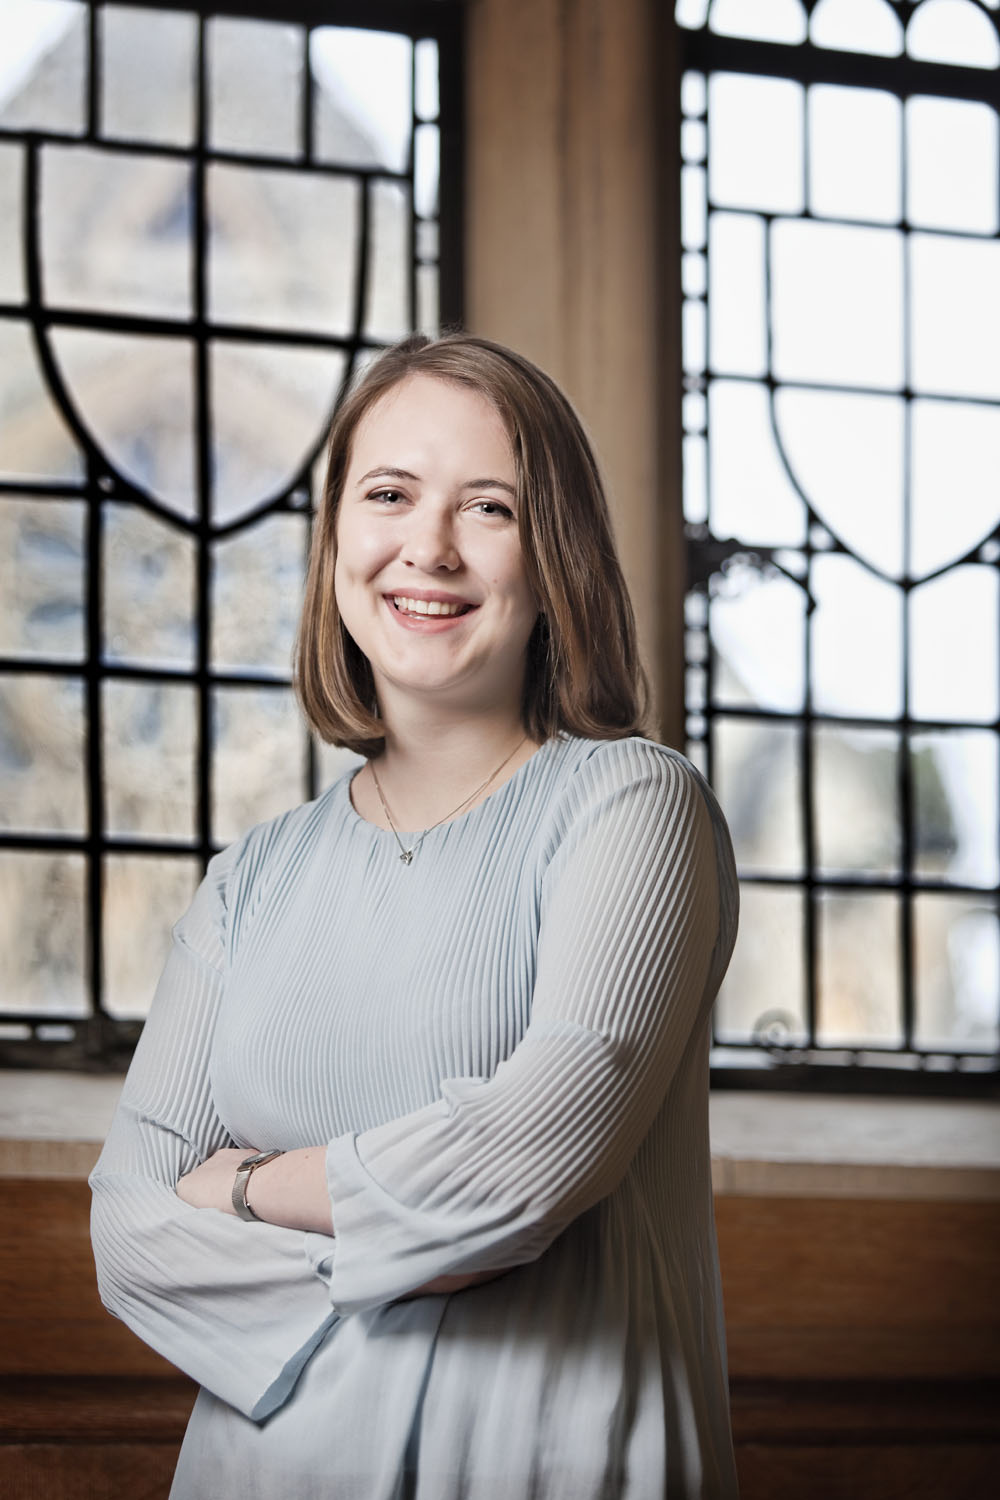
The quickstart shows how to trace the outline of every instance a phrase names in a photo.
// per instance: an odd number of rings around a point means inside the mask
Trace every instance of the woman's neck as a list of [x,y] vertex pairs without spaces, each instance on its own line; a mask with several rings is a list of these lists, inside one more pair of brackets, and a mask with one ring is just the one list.
[[402,723],[397,714],[386,725],[386,749],[376,762],[378,780],[397,827],[410,830],[424,827],[450,814],[457,803],[466,811],[503,784],[539,747],[526,734],[518,717],[499,713],[443,720],[439,714],[427,718],[417,713],[408,714]]

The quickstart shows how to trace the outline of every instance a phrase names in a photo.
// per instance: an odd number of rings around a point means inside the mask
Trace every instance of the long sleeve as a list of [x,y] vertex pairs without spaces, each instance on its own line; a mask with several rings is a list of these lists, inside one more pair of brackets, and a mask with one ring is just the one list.
[[703,1024],[731,949],[735,925],[735,886],[728,840],[710,811],[705,789],[686,762],[648,742],[632,741],[599,748],[577,773],[561,804],[542,886],[536,975],[530,1023],[517,1047],[489,1080],[443,1079],[439,1102],[360,1134],[339,1136],[328,1147],[327,1167],[337,1241],[311,1237],[310,1251],[329,1278],[332,1305],[344,1313],[380,1304],[442,1274],[509,1267],[536,1259],[571,1221],[616,1188],[663,1103],[672,1075],[697,1028]]
[[325,1288],[305,1254],[303,1234],[266,1224],[248,1224],[224,1214],[190,1207],[174,1191],[180,1176],[231,1141],[213,1106],[209,1067],[224,970],[227,879],[239,848],[235,846],[214,859],[191,908],[174,930],[173,945],[107,1141],[90,1181],[93,1189],[92,1234],[100,1291],[106,1306],[158,1352],[244,1414],[261,1419],[282,1403],[334,1317]]

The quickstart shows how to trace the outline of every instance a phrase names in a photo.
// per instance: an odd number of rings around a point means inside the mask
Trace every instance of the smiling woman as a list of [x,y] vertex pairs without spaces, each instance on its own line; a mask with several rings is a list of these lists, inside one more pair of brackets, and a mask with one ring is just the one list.
[[406,341],[371,368],[336,417],[299,641],[298,678],[305,712],[324,737],[364,757],[318,800],[258,827],[216,858],[183,919],[94,1181],[94,1243],[105,1303],[202,1386],[174,1478],[173,1500],[294,1494],[297,1500],[395,1500],[402,1492],[430,1500],[728,1499],[735,1495],[707,1138],[709,1013],[736,935],[736,882],[727,830],[709,789],[684,758],[638,735],[642,689],[632,621],[593,455],[566,399],[538,369],[502,347],[456,335]]
[[539,615],[522,552],[517,520],[516,472],[511,440],[495,406],[475,390],[430,376],[414,374],[385,393],[358,424],[337,516],[336,600],[345,629],[370,663],[383,722],[398,724],[403,715],[407,732],[430,711],[439,719],[487,713],[496,724],[505,716],[512,731],[519,728],[525,652]]

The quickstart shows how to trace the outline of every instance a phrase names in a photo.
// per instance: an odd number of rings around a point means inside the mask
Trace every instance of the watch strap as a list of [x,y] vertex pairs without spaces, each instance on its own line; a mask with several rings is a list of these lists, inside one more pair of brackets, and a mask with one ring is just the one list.
[[251,1176],[256,1169],[283,1154],[281,1149],[273,1149],[265,1152],[252,1154],[242,1161],[237,1169],[232,1190],[232,1202],[234,1210],[238,1217],[247,1222],[263,1222],[247,1202],[247,1187]]

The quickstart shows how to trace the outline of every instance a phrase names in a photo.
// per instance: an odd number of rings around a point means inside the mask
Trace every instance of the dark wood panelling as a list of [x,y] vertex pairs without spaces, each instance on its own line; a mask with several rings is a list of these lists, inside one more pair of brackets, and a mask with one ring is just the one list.
[[90,1193],[86,1182],[73,1180],[5,1179],[3,1183],[4,1214],[0,1220],[0,1374],[35,1374],[169,1375],[173,1368],[143,1345],[125,1326],[107,1314],[99,1298],[89,1238]]
[[776,1446],[754,1445],[737,1449],[741,1500],[996,1500],[1000,1447],[980,1448],[957,1446],[838,1446]]
[[[743,1500],[983,1500],[995,1493],[1000,1457],[1000,1204],[720,1197],[716,1206],[730,1348],[734,1433]],[[159,1500],[166,1496],[194,1388],[103,1310],[97,1291],[88,1236],[89,1194],[84,1182],[6,1179],[0,1229],[0,1500]]]
[[1000,1376],[1000,1203],[882,1201],[878,1200],[724,1197],[716,1201],[731,1373],[736,1378],[789,1377],[841,1379]]

